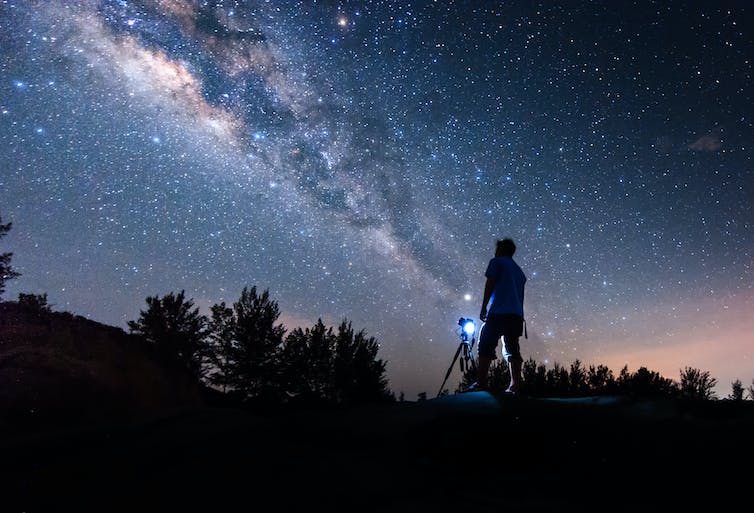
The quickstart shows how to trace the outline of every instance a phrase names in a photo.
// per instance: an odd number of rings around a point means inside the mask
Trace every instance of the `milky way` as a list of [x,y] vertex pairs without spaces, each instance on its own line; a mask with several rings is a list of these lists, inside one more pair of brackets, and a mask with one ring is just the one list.
[[478,316],[486,266],[497,239],[510,235],[519,246],[515,257],[528,276],[524,354],[542,363],[606,363],[613,369],[647,367],[673,379],[687,365],[710,371],[724,397],[733,379],[754,380],[753,183],[752,8],[743,2],[665,4],[650,2],[263,2],[138,1],[0,2],[0,216],[15,227],[2,243],[22,277],[8,284],[7,300],[20,292],[46,293],[54,307],[120,326],[137,317],[147,296],[183,290],[207,313],[212,303],[236,301],[244,285],[267,289],[283,310],[281,321],[289,328],[348,319],[379,341],[393,390],[410,398],[421,391],[436,392],[459,343],[457,319]]

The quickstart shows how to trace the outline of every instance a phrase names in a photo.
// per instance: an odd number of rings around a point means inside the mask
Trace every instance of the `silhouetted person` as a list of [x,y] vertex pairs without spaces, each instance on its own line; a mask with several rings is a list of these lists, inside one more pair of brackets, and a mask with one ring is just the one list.
[[511,393],[518,393],[521,385],[522,377],[521,373],[523,361],[520,351],[519,339],[524,329],[524,314],[523,309],[525,284],[527,279],[523,271],[513,259],[516,247],[512,239],[497,240],[495,255],[489,262],[485,275],[486,280],[480,316],[480,320],[484,323],[481,330],[478,351],[478,380],[468,390],[487,390],[489,370],[492,360],[496,359],[496,349],[499,338],[503,337],[503,355],[509,365],[511,380],[506,392]]

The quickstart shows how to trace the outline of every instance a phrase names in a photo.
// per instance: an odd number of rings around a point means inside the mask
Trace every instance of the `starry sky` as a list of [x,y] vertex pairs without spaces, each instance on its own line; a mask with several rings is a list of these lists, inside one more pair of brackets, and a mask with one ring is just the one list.
[[[528,335],[521,352],[541,363],[569,365],[575,360],[634,371],[643,366],[676,380],[686,365],[709,371],[724,398],[735,378],[749,386],[754,378],[754,176],[753,7],[747,2],[551,1],[362,1],[42,1],[0,0],[0,217],[14,223],[0,250],[14,252],[13,266],[24,275],[8,284],[5,300],[20,293],[46,293],[53,307],[124,328],[145,306],[145,297],[184,290],[206,314],[213,303],[237,301],[244,286],[266,289],[279,304],[285,327],[310,326],[319,318],[331,326],[346,318],[378,340],[392,390],[411,399],[423,391],[434,397],[460,343],[458,318],[479,316],[486,267],[498,238],[512,237],[519,247],[514,258],[528,275],[525,311]],[[461,375],[456,367],[446,385],[453,390]]]

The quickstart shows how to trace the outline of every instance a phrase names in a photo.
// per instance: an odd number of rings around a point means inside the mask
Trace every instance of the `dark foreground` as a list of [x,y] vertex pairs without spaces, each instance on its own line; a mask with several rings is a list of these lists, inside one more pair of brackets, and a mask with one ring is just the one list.
[[568,400],[501,397],[479,392],[414,403],[396,403],[337,412],[303,411],[261,416],[230,409],[180,411],[121,426],[104,426],[20,436],[6,435],[0,445],[3,499],[2,511],[48,512],[55,511],[307,511],[402,512],[584,511],[629,512],[700,510],[707,504],[719,511],[736,504],[751,505],[754,495],[751,480],[754,451],[754,402],[715,401],[695,404],[613,398]]

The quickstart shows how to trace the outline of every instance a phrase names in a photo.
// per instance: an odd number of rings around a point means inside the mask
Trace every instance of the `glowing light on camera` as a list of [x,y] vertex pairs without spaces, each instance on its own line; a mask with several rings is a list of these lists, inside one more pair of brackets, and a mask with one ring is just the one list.
[[475,325],[473,321],[469,320],[468,320],[463,324],[462,328],[464,332],[468,335],[472,335],[475,331]]

